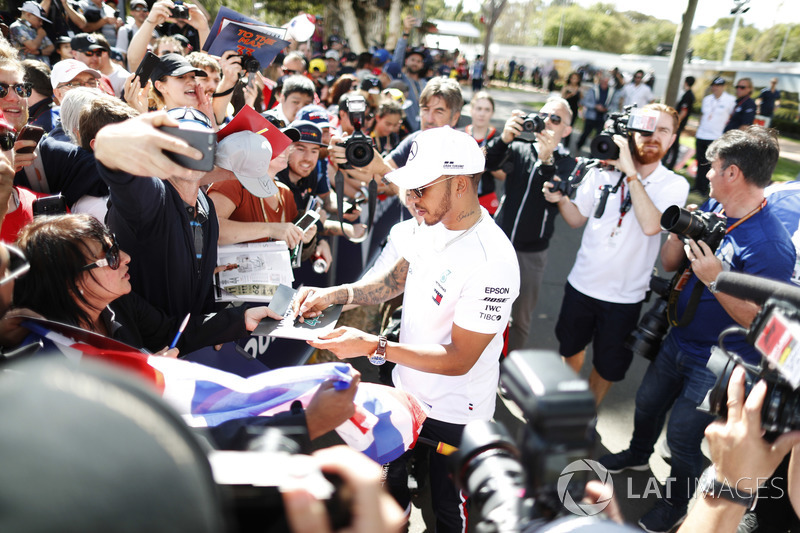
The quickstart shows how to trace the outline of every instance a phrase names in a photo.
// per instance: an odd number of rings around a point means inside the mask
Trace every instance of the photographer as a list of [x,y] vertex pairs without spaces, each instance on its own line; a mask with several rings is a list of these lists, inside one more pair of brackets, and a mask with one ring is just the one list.
[[[694,310],[694,319],[687,324],[672,327],[654,361],[649,366],[637,393],[633,435],[628,450],[602,457],[600,461],[612,474],[628,469],[645,470],[668,411],[672,407],[666,442],[672,452],[671,475],[673,482],[669,499],[661,499],[638,523],[649,531],[667,531],[685,516],[688,502],[694,491],[694,482],[701,472],[703,459],[701,446],[704,430],[713,420],[712,416],[697,409],[716,380],[715,374],[705,367],[720,332],[736,323],[748,327],[759,308],[756,304],[713,291],[715,278],[723,270],[737,271],[780,280],[789,280],[795,261],[795,253],[789,235],[772,213],[764,196],[764,187],[769,184],[779,153],[777,138],[772,131],[752,126],[747,131],[731,130],[712,143],[706,154],[711,164],[708,176],[711,185],[710,200],[700,207],[702,211],[723,212],[728,217],[725,235],[715,254],[706,242],[689,239],[685,245],[680,235],[672,233],[662,247],[661,256],[664,267],[669,271],[684,269],[685,277],[677,297],[677,317]],[[748,363],[760,362],[760,356],[744,338],[733,338],[725,345]],[[698,296],[692,297],[699,282]]]
[[569,276],[556,329],[560,353],[577,373],[583,365],[586,345],[593,339],[594,366],[588,381],[599,405],[613,382],[622,380],[632,360],[632,352],[623,345],[626,337],[636,326],[660,243],[660,220],[662,211],[672,204],[683,205],[688,194],[689,184],[682,178],[663,167],[661,159],[672,144],[678,124],[677,114],[673,108],[658,103],[644,107],[644,112],[658,114],[655,131],[649,135],[638,132],[626,135],[614,135],[613,140],[619,150],[619,160],[608,161],[616,170],[594,169],[585,175],[573,201],[552,189],[552,184],[546,184],[542,191],[546,199],[558,205],[559,211],[569,225],[576,229],[594,217],[584,231],[580,248]]
[[508,341],[508,351],[524,348],[527,341],[533,311],[537,303],[539,290],[547,260],[547,250],[558,210],[556,205],[546,200],[542,191],[545,183],[553,180],[556,175],[562,180],[567,180],[577,162],[560,143],[562,139],[570,134],[572,116],[568,103],[560,97],[549,98],[537,116],[543,120],[544,130],[535,133],[536,143],[515,141],[523,131],[523,121],[527,114],[515,109],[506,123],[501,136],[491,141],[487,149],[487,169],[505,168],[505,195],[495,219],[513,244],[520,266],[521,276],[526,282],[513,306]]

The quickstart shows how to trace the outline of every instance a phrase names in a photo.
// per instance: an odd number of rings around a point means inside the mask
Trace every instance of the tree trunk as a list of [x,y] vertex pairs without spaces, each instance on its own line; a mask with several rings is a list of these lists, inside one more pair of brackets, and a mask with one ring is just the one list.
[[490,59],[490,46],[492,39],[493,30],[502,12],[505,8],[507,4],[507,0],[491,0],[484,5],[484,16],[486,23],[486,34],[484,40],[484,52],[483,56],[485,74],[491,72]]
[[681,23],[676,31],[676,35],[673,44],[669,68],[669,76],[664,103],[671,106],[676,103],[682,75],[682,68],[686,58],[686,54],[691,33],[692,24],[698,2],[698,0],[689,0],[686,10],[683,15]]
[[349,43],[351,49],[354,53],[359,54],[366,51],[361,35],[357,17],[350,0],[338,0],[338,4],[344,33]]
[[388,20],[389,30],[386,42],[386,49],[390,51],[394,50],[402,30],[401,10],[402,5],[400,0],[391,0]]
[[365,28],[364,34],[366,39],[366,43],[368,47],[372,47],[381,48],[385,40],[386,28],[386,15],[385,11],[379,8],[376,2],[368,2],[365,6],[366,15]]

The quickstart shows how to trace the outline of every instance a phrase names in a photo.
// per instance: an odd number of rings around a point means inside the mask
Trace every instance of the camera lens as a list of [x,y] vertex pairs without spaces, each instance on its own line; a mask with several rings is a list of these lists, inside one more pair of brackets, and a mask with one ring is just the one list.
[[620,154],[619,147],[615,144],[611,135],[605,134],[600,134],[592,140],[590,151],[590,157],[595,159],[612,160],[618,159]]

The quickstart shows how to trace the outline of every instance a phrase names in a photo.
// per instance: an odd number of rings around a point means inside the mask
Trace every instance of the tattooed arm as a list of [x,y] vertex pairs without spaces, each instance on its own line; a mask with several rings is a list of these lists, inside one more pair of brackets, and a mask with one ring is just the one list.
[[353,284],[321,289],[310,287],[300,289],[293,305],[293,313],[301,319],[318,316],[323,310],[331,305],[348,303],[349,290],[353,293],[352,303],[362,305],[373,305],[382,303],[402,293],[404,289],[409,266],[407,261],[401,258],[390,271],[381,276],[368,280],[362,280]]

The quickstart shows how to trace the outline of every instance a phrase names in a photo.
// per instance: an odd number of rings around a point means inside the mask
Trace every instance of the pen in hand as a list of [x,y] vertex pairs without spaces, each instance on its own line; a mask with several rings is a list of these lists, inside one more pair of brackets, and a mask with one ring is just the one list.
[[191,313],[188,313],[182,322],[172,342],[169,347],[169,349],[175,348],[178,341],[186,327],[188,323]]

